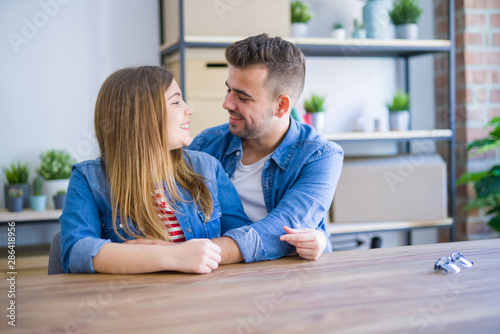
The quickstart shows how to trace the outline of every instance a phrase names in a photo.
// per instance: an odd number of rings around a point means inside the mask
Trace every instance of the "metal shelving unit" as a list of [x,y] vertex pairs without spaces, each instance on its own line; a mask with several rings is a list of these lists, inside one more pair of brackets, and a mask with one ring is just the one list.
[[[423,131],[408,131],[397,134],[385,132],[367,134],[363,133],[348,133],[326,134],[326,138],[338,142],[355,142],[372,140],[396,141],[409,144],[410,140],[423,139],[431,139],[449,142],[449,150],[447,170],[448,182],[448,214],[449,218],[443,221],[427,222],[420,222],[417,228],[428,227],[450,227],[450,240],[455,241],[455,110],[456,106],[455,95],[455,27],[454,0],[449,0],[448,6],[449,18],[449,40],[396,40],[354,39],[338,40],[327,38],[285,38],[298,46],[307,57],[389,57],[403,60],[405,76],[404,89],[408,93],[410,75],[409,62],[412,57],[444,52],[448,53],[449,67],[449,128]],[[245,37],[203,36],[185,36],[184,31],[184,0],[179,0],[179,39],[174,43],[161,45],[159,55],[163,58],[177,52],[179,53],[180,71],[180,88],[186,98],[185,83],[185,53],[187,48],[223,48]],[[384,224],[383,230],[409,230],[414,228],[411,222],[404,227],[395,223],[393,229]],[[333,234],[337,228],[345,234],[350,223],[342,224],[334,223],[338,226],[332,229]],[[379,230],[374,226],[373,231]],[[357,233],[355,228],[352,233]]]

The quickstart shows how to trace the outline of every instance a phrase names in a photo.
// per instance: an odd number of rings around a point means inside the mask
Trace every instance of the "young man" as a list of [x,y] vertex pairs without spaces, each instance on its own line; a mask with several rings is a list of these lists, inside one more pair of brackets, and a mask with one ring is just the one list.
[[[266,33],[234,43],[227,48],[225,54],[229,64],[226,95],[223,106],[229,113],[229,123],[205,130],[194,139],[189,149],[203,151],[210,154],[218,159],[233,182],[243,203],[245,211],[254,224],[229,231],[223,237],[212,240],[222,248],[222,263],[251,262],[279,258],[296,250],[303,258],[316,259],[324,251],[332,251],[325,228],[324,218],[331,204],[343,163],[343,151],[337,144],[327,141],[307,125],[299,124],[290,117],[291,110],[298,100],[303,90],[305,77],[305,59],[302,53],[296,46],[278,37],[271,38]],[[326,247],[307,229],[314,229],[323,233]],[[311,243],[319,247],[310,247]]]

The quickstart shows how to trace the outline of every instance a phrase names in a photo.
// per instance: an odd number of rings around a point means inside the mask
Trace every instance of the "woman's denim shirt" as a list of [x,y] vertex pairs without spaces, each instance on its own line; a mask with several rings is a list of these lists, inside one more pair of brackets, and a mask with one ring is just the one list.
[[[65,207],[60,218],[61,226],[61,243],[62,261],[65,272],[76,273],[86,272],[91,273],[95,272],[92,261],[103,245],[109,242],[125,242],[115,232],[112,221],[112,208],[110,198],[110,188],[101,166],[101,159],[86,161],[74,165],[69,184]],[[206,153],[185,150],[186,160],[191,163],[195,173],[202,176],[211,193],[214,206],[212,214],[208,222],[204,221],[204,216],[200,208],[194,208],[191,195],[185,190],[180,190],[180,195],[183,200],[177,206],[176,216],[187,240],[195,238],[215,238],[231,229],[247,225],[252,223],[245,213],[237,192],[218,161]],[[126,239],[133,239],[124,232],[122,220],[118,213],[116,224],[119,233]]]

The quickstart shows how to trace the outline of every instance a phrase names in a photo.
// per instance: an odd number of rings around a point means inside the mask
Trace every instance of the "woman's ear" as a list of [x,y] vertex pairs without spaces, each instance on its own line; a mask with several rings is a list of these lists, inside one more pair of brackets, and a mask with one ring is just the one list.
[[287,115],[291,110],[291,100],[289,96],[285,94],[281,94],[277,99],[278,109],[277,107],[276,117],[281,118]]

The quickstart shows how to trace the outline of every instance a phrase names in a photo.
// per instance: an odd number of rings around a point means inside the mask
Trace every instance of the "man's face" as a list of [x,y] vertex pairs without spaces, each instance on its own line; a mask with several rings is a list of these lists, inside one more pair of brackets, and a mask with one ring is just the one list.
[[245,69],[241,69],[229,66],[226,84],[228,89],[222,106],[229,112],[229,129],[232,134],[244,139],[258,139],[271,133],[274,123],[277,119],[274,114],[275,104],[273,101],[269,101],[267,91],[264,87],[264,82],[267,77],[267,69],[260,66],[255,66]]

